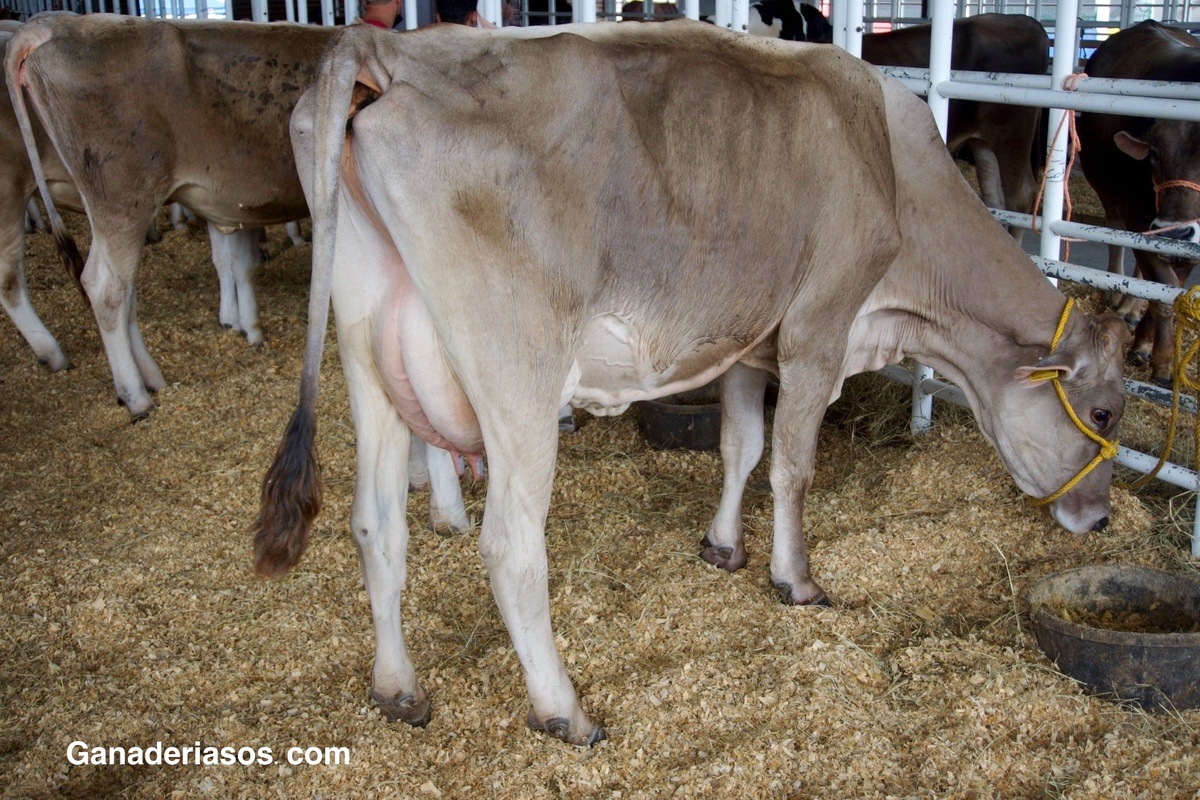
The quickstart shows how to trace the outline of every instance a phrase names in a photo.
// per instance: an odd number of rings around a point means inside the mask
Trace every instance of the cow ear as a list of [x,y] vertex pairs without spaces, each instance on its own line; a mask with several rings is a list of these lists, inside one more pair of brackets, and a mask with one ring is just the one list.
[[1148,143],[1135,137],[1127,131],[1120,131],[1114,135],[1114,142],[1119,149],[1124,153],[1137,160],[1143,160],[1149,155],[1149,147]]
[[1022,386],[1029,387],[1034,387],[1054,377],[1065,380],[1073,376],[1076,370],[1076,358],[1062,351],[1056,351],[1041,359],[1035,365],[1019,367],[1015,372],[1015,378],[1020,381]]
[[1128,335],[1128,328],[1125,322],[1117,315],[1111,312],[1106,312],[1099,320],[1098,342],[1103,359],[1110,359],[1117,353],[1123,351],[1125,341]]

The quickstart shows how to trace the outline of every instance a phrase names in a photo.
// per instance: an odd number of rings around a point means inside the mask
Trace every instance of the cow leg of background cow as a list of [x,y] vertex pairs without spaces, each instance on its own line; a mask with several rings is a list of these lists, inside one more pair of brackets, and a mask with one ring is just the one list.
[[726,372],[721,381],[721,423],[720,450],[724,476],[722,493],[717,511],[702,542],[701,558],[707,562],[732,572],[744,567],[748,558],[743,539],[742,500],[749,475],[761,459],[764,445],[764,397],[767,380],[767,372],[739,363]]
[[444,449],[426,445],[426,461],[430,482],[431,493],[430,502],[430,528],[441,535],[470,530],[471,524],[464,505],[459,475],[455,468],[452,455]]
[[260,262],[259,245],[262,235],[261,229],[243,229],[223,234],[211,221],[208,225],[214,266],[221,282],[221,323],[243,333],[251,344],[257,345],[262,343],[263,339],[260,327],[253,278]]
[[145,232],[145,226],[134,224],[112,232],[100,232],[93,227],[93,240],[81,279],[82,284],[91,304],[110,365],[118,398],[135,420],[148,415],[154,406],[148,390],[156,391],[165,385],[160,371],[146,349],[139,334],[135,339],[140,352],[135,352],[131,332],[137,325],[134,300],[134,284]]
[[[551,625],[545,529],[553,479],[558,434],[553,400],[547,400],[541,414],[532,413],[531,402],[519,409],[505,408],[502,420],[497,413],[480,415],[489,462],[489,482],[479,546],[495,599],[522,667],[532,707],[527,719],[529,726],[572,744],[591,745],[605,736],[583,711],[555,643]],[[561,378],[556,385],[546,387],[543,396],[557,395],[562,385]],[[529,398],[540,396],[530,387]]]
[[460,480],[451,455],[446,451],[429,445],[415,435],[410,442],[408,473],[410,491],[430,491],[430,528],[438,533],[446,534],[468,530],[472,525],[463,503]]
[[188,229],[189,223],[197,221],[196,215],[189,209],[185,206],[179,203],[172,203],[170,207],[170,217],[172,228],[177,231],[184,231]]
[[285,231],[287,235],[294,246],[300,246],[306,244],[306,240],[303,237],[299,220],[286,223]]
[[983,201],[990,208],[1006,208],[999,163],[995,154],[981,139],[971,139],[968,143],[976,168],[976,175]]
[[50,333],[32,305],[23,268],[23,261],[25,250],[25,230],[23,205],[16,205],[3,215],[8,220],[4,224],[8,235],[0,234],[0,301],[16,327],[34,352],[39,362],[45,364],[54,372],[68,368],[70,364],[55,337]]
[[30,233],[37,231],[47,231],[47,226],[42,216],[39,208],[35,200],[30,199],[27,204],[25,215],[25,232]]
[[[1148,357],[1150,368],[1150,380],[1161,386],[1171,386],[1173,365],[1175,355],[1173,309],[1167,304],[1153,302],[1148,305],[1144,318],[1136,329],[1130,357],[1144,364]],[[1170,287],[1180,287],[1179,277],[1166,261],[1149,253],[1137,250],[1135,257],[1142,275]]]
[[[1104,303],[1111,308],[1131,326],[1135,326],[1139,323],[1146,311],[1146,300],[1113,291],[1104,295]],[[1107,245],[1107,269],[1110,274],[1125,277],[1125,260],[1126,248],[1118,245]],[[1116,229],[1123,229],[1124,225],[1119,217],[1113,216],[1106,211],[1105,226]],[[1135,271],[1140,278],[1141,266],[1137,265]]]
[[378,382],[364,325],[350,331],[339,326],[340,351],[356,435],[356,485],[351,518],[353,536],[359,552],[374,624],[375,650],[371,696],[389,721],[399,721],[423,727],[431,716],[431,702],[419,683],[403,638],[400,603],[406,580],[406,557],[409,534],[406,516],[408,488],[407,467],[411,434]]

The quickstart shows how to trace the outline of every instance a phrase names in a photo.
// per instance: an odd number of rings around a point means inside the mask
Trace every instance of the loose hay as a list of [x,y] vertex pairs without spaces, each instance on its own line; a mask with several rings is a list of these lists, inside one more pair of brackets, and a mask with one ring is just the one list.
[[[366,703],[374,640],[354,547],[345,532],[353,486],[353,438],[334,346],[323,369],[318,438],[328,498],[305,561],[284,581],[253,578],[249,535],[261,478],[294,403],[303,341],[309,248],[286,248],[278,231],[259,281],[267,346],[256,350],[216,325],[217,294],[202,230],[148,249],[139,284],[142,328],[170,383],[151,418],[134,426],[117,406],[93,320],[56,262],[48,236],[33,236],[29,272],[33,298],[77,366],[66,374],[45,374],[9,324],[0,348],[0,553],[4,636],[0,643],[0,784],[6,797],[685,797],[722,794],[750,797],[1191,797],[1200,785],[1200,712],[1147,716],[1083,695],[1038,652],[1018,596],[1038,576],[1081,564],[1119,562],[1180,569],[1183,553],[1154,529],[1179,527],[1129,493],[1116,491],[1112,524],[1102,535],[1070,536],[1024,502],[994,455],[960,412],[944,411],[934,434],[914,445],[904,432],[904,410],[872,396],[897,391],[871,377],[851,384],[821,434],[820,461],[806,516],[814,567],[836,609],[788,608],[778,603],[767,573],[772,511],[764,466],[753,474],[746,507],[750,567],[730,576],[695,557],[721,488],[716,454],[653,451],[638,438],[633,418],[587,419],[578,435],[563,437],[548,531],[554,627],[585,707],[606,725],[610,739],[590,751],[570,748],[525,729],[526,694],[514,653],[493,604],[472,534],[441,538],[426,530],[427,500],[413,499],[406,637],[436,707],[428,729],[388,725]],[[193,745],[271,747],[279,758],[292,745],[350,747],[350,766],[82,767],[68,765],[65,748],[74,739],[105,746]],[[482,514],[483,487],[466,482],[469,511]]]

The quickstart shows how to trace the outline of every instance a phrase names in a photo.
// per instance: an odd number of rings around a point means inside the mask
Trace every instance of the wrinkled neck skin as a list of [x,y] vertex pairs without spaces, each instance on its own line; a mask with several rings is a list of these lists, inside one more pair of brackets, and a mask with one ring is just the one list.
[[[1016,386],[1015,370],[1046,356],[1066,301],[997,223],[988,220],[996,235],[972,236],[961,231],[948,232],[943,241],[918,248],[910,240],[893,268],[864,304],[852,329],[842,377],[895,364],[908,356],[936,370],[962,389],[984,435],[996,446],[995,421],[988,411],[1002,408],[1002,395]],[[947,256],[941,264],[960,265],[958,270],[937,271],[915,257],[915,251],[934,252],[940,247]]]

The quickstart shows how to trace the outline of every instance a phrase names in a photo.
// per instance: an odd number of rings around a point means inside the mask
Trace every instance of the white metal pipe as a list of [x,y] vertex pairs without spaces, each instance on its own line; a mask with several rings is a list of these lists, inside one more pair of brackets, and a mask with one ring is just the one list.
[[1076,283],[1105,291],[1117,291],[1150,300],[1170,304],[1183,290],[1179,288],[1127,276],[1115,275],[1106,271],[1087,267],[1081,267],[1064,261],[1036,256],[1031,259],[1046,274],[1052,278],[1061,278]]
[[861,58],[862,52],[862,43],[864,27],[864,10],[861,2],[847,2],[846,31],[845,49],[853,56]]
[[335,25],[333,4],[332,0],[321,0],[321,24],[325,26],[330,27]]
[[[991,86],[978,83],[946,80],[938,85],[938,91],[950,98],[1033,106],[1064,108],[1087,112],[1104,113],[1169,119],[1200,120],[1200,100],[1174,100],[1159,98],[1147,98],[1094,93],[1067,92],[1059,90],[1010,87],[999,85]],[[1060,138],[1065,139],[1065,128]]]
[[501,0],[480,0],[478,7],[480,15],[488,22],[498,28],[503,26],[503,6]]
[[749,0],[733,0],[731,11],[731,29],[740,33],[747,33],[749,29],[749,11],[750,5]]
[[[1093,225],[1063,220],[1053,224],[1056,233],[1064,237],[1077,238],[1104,244],[1130,248],[1184,258],[1200,260],[1200,244]],[[995,218],[1003,224],[1033,230],[1035,218],[1030,215],[1000,209],[989,209]],[[1040,216],[1035,219],[1039,228],[1045,223]]]
[[308,4],[307,0],[297,0],[297,22],[300,24],[309,24],[308,9]]
[[[285,17],[287,22],[296,22],[294,0],[285,0]],[[299,1],[303,3],[303,0]]]
[[[573,9],[573,20],[582,23],[589,23],[596,22],[597,18],[596,5],[594,0],[576,0],[572,7]],[[648,11],[652,11],[654,6],[650,5],[650,0],[645,0],[644,9]]]
[[[1053,229],[1053,224],[1061,220],[1063,211],[1063,188],[1068,178],[1066,172],[1069,131],[1065,122],[1066,112],[1060,108],[1050,108],[1048,116],[1048,129],[1051,136],[1044,169],[1043,216],[1047,223],[1043,228],[1039,251],[1041,257],[1058,259],[1061,254],[1061,238]],[[1061,87],[1068,76],[1074,73],[1077,65],[1077,0],[1058,0],[1054,41],[1054,57],[1051,70],[1051,87]]]
[[949,98],[942,92],[941,84],[948,82],[950,76],[953,30],[953,0],[933,0],[932,5],[931,45],[929,70],[932,87],[927,100],[943,140],[947,139]]
[[832,35],[832,43],[836,46],[847,49],[846,23],[848,16],[848,4],[859,0],[832,0],[830,22],[833,28]]
[[418,11],[417,0],[404,0],[403,21],[405,30],[415,30],[418,26]]
[[[929,73],[932,87],[927,95],[927,101],[942,139],[947,139],[949,103],[948,99],[937,87],[949,80],[953,39],[954,0],[933,0],[931,7],[932,17],[930,62]],[[910,428],[915,436],[928,430],[932,424],[933,394],[925,390],[925,383],[933,379],[934,373],[931,368],[923,365],[915,365],[913,373]]]
[[251,0],[251,10],[252,20],[258,22],[268,22],[268,10],[266,0]]
[[732,21],[732,0],[716,0],[715,5],[715,23],[718,27],[725,28],[730,28]]
[[694,20],[699,20],[700,16],[700,5],[699,0],[684,0],[682,8],[685,17]]

